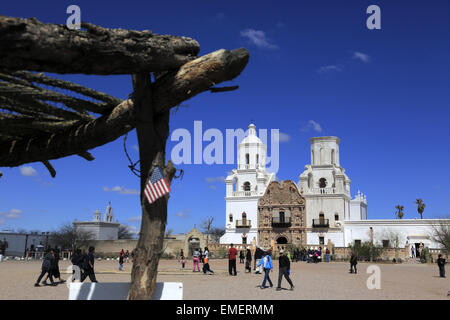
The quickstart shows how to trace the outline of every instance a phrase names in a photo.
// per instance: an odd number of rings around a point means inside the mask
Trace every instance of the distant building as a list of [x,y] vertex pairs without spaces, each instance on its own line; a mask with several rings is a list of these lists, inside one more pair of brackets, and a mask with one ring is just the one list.
[[93,235],[93,240],[117,240],[120,223],[118,222],[114,222],[114,218],[113,209],[110,202],[107,207],[102,222],[101,217],[101,213],[98,209],[94,212],[93,221],[79,221],[75,220],[73,223],[74,228],[77,230],[89,232]]
[[10,231],[0,231],[0,254],[3,254],[2,251],[4,250],[4,256],[13,256],[20,257],[24,256],[25,252],[30,250],[35,252],[44,251],[46,246],[51,245],[48,232],[44,232],[40,234],[32,234],[18,233]]

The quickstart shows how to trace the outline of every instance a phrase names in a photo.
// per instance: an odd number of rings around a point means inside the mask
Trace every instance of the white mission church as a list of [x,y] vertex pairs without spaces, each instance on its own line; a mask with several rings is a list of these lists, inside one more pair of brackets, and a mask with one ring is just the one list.
[[[298,189],[289,191],[298,193],[301,200],[298,205],[302,214],[294,214],[293,208],[288,204],[275,206],[268,209],[271,220],[265,224],[258,220],[265,216],[261,215],[263,208],[257,206],[261,197],[271,197],[265,193],[271,183],[281,189],[281,184],[276,182],[275,174],[266,172],[266,160],[267,148],[257,136],[255,124],[249,124],[248,134],[237,147],[237,167],[226,179],[226,232],[219,241],[223,244],[257,244],[265,246],[268,239],[280,244],[293,243],[301,243],[308,246],[326,245],[330,241],[337,247],[346,247],[356,241],[393,241],[393,236],[398,239],[400,248],[407,246],[417,247],[421,244],[432,249],[438,249],[439,245],[431,240],[432,225],[438,225],[442,220],[434,219],[368,219],[366,196],[359,191],[352,198],[351,181],[339,160],[340,153],[339,149],[340,139],[332,136],[311,138],[311,163],[306,165],[304,171],[300,174],[298,183],[292,183]],[[261,230],[262,226],[271,226],[272,228]],[[450,225],[450,218],[444,221]],[[259,239],[264,233],[265,239]]]

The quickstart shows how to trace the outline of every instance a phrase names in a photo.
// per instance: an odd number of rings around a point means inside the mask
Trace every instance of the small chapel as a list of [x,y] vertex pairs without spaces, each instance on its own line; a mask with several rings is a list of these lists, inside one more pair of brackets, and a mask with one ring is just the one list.
[[110,201],[107,206],[102,221],[101,216],[101,212],[97,209],[93,214],[93,221],[77,221],[75,218],[73,225],[76,230],[80,230],[84,231],[89,232],[93,235],[93,240],[117,240],[120,223],[116,221],[114,223],[114,215],[113,210]]

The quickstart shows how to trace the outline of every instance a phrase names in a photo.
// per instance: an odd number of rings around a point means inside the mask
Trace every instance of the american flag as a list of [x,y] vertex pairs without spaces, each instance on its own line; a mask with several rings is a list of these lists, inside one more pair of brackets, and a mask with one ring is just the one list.
[[163,196],[171,191],[170,187],[165,178],[159,166],[154,169],[154,170],[144,190],[144,193],[149,203],[152,203]]

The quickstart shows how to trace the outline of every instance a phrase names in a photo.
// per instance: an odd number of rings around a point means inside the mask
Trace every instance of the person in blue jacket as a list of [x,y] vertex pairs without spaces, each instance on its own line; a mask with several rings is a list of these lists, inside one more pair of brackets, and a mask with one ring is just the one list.
[[268,251],[264,251],[264,255],[262,259],[259,262],[257,266],[259,267],[261,265],[263,266],[264,274],[264,279],[261,286],[261,290],[262,289],[268,288],[266,286],[266,281],[268,281],[270,285],[270,288],[274,287],[270,278],[269,274],[273,268],[272,258],[271,257]]

